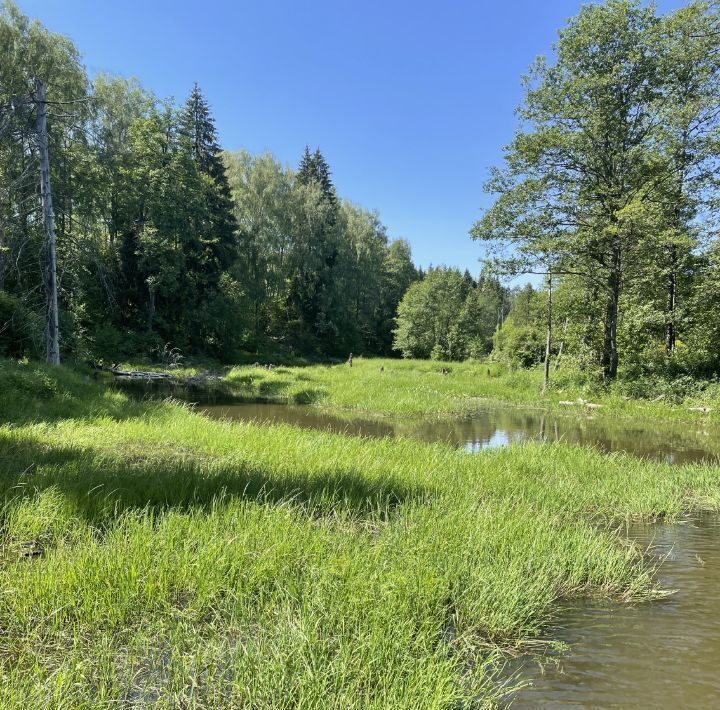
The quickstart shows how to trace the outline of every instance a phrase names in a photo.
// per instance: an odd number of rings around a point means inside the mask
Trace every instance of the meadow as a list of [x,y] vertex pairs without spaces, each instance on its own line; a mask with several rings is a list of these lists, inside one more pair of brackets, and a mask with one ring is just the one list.
[[[712,465],[670,466],[558,444],[524,444],[474,455],[445,446],[398,439],[370,440],[290,427],[212,421],[175,401],[134,401],[71,370],[2,361],[0,413],[0,706],[76,708],[147,707],[451,708],[493,706],[504,692],[493,679],[505,657],[547,642],[542,633],[564,599],[591,595],[630,602],[662,596],[643,551],[622,539],[623,522],[720,510],[720,470]],[[294,399],[307,390],[315,402],[382,413],[413,412],[451,412],[468,397],[493,395],[485,366],[456,366],[445,376],[435,364],[361,361],[352,368],[236,369],[227,378],[251,393]],[[411,379],[421,383],[404,394]]]
[[[606,386],[570,366],[553,372],[549,388],[542,394],[542,369],[538,367],[529,369],[515,368],[501,362],[481,361],[450,362],[372,358],[355,358],[351,369],[345,364],[244,365],[222,369],[222,381],[225,393],[239,399],[297,404],[312,404],[339,412],[379,416],[424,416],[466,415],[484,406],[498,404],[565,412],[572,416],[589,412],[594,416],[684,419],[714,419],[720,410],[720,390],[716,382],[694,380],[692,387],[682,378],[665,380],[655,376],[651,385],[636,377],[622,379]],[[198,375],[203,370],[194,366],[171,371],[182,379]],[[127,364],[126,369],[148,369],[147,365]]]

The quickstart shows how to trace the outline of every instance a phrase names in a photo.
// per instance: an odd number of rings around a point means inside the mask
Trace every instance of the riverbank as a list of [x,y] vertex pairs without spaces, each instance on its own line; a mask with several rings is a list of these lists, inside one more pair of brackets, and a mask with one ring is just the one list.
[[[590,595],[622,600],[650,598],[657,593],[650,566],[638,548],[626,545],[612,529],[620,520],[679,516],[688,511],[720,509],[720,468],[708,466],[668,466],[561,445],[522,445],[475,456],[443,446],[404,440],[370,440],[288,427],[211,421],[176,403],[131,401],[121,393],[102,388],[68,370],[1,363],[0,444],[2,515],[0,702],[3,706],[104,707],[119,703],[222,706],[284,706],[288,698],[305,707],[451,707],[477,699],[490,704],[498,692],[489,679],[504,651],[526,648],[554,615],[559,600]],[[295,385],[315,386],[306,369],[292,373]],[[352,373],[370,373],[377,363],[361,363]],[[328,368],[329,377],[349,377],[341,368]],[[361,404],[371,396],[357,385]],[[275,368],[267,377],[286,377]]]
[[[355,358],[352,368],[346,364],[294,366],[250,365],[224,368],[221,379],[215,383],[216,390],[239,400],[299,404],[312,404],[340,413],[382,417],[391,416],[463,416],[488,406],[503,405],[529,407],[576,416],[608,417],[630,417],[695,421],[720,419],[720,396],[713,384],[693,389],[665,382],[663,393],[641,398],[636,395],[646,390],[622,380],[607,387],[585,382],[576,371],[562,369],[554,373],[549,390],[542,394],[542,371],[538,369],[511,369],[505,364],[474,362],[453,363],[433,361]],[[203,372],[195,367],[174,371],[177,377],[191,380]]]

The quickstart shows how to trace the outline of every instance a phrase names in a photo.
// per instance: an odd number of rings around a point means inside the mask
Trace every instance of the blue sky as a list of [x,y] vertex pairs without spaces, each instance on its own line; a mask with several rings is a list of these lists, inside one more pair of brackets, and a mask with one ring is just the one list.
[[[483,245],[470,241],[468,231],[490,199],[482,190],[489,166],[501,161],[502,147],[511,140],[515,125],[514,110],[522,98],[520,79],[536,55],[550,53],[558,28],[581,7],[579,0],[476,0],[433,2],[398,0],[205,0],[18,0],[21,9],[53,30],[73,38],[91,75],[101,71],[136,77],[159,96],[183,100],[196,80],[211,105],[224,148],[273,152],[281,161],[296,166],[305,145],[319,146],[332,167],[335,184],[341,196],[379,211],[391,237],[406,237],[411,243],[415,261],[425,267],[442,263],[478,271]],[[663,11],[683,4],[679,0],[667,0],[657,3]]]

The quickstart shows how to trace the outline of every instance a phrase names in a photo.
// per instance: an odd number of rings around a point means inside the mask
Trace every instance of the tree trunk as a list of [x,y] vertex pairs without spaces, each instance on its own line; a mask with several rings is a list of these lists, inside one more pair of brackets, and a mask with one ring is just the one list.
[[152,332],[154,318],[155,312],[155,291],[154,287],[149,289],[149,299],[147,321],[146,325],[148,334]]
[[7,260],[7,252],[8,246],[5,239],[5,233],[2,224],[0,224],[0,291],[2,291],[4,287],[5,276]]
[[672,356],[676,343],[676,335],[675,314],[677,295],[677,249],[674,244],[669,248],[670,262],[670,272],[667,285],[667,305],[665,341],[665,352],[668,357]]
[[47,129],[45,87],[41,80],[36,77],[35,84],[37,111],[36,121],[40,167],[40,184],[45,240],[46,261],[45,272],[45,284],[48,303],[46,333],[47,362],[52,365],[60,365],[58,310],[55,227],[50,178],[50,170]]
[[550,374],[550,360],[552,340],[552,274],[551,271],[548,275],[548,288],[547,311],[547,328],[545,354],[544,367],[544,375],[542,393],[545,393],[549,384]]
[[561,340],[559,345],[557,358],[554,364],[553,371],[558,371],[564,348],[565,336],[567,330],[568,324],[568,318],[566,317],[564,322],[563,329],[563,340]]
[[601,363],[605,380],[612,380],[616,378],[618,366],[617,332],[618,309],[620,289],[620,252],[618,246],[614,246],[612,254],[610,272],[607,279],[607,295],[602,358]]

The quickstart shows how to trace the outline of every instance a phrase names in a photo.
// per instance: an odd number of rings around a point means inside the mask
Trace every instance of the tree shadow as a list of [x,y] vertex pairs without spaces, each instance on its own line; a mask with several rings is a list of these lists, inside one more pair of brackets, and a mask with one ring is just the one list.
[[106,417],[119,421],[137,417],[148,411],[149,403],[123,396],[108,386],[97,381],[88,373],[81,373],[62,367],[53,368],[37,363],[21,364],[0,360],[0,424],[22,425],[38,422],[53,422],[65,419],[83,419]]
[[53,489],[59,491],[76,514],[95,527],[104,527],[128,510],[149,510],[153,512],[204,510],[235,500],[245,500],[268,506],[290,504],[302,514],[314,518],[340,512],[359,518],[382,522],[388,519],[398,506],[408,501],[426,499],[432,492],[426,488],[389,478],[370,478],[354,467],[341,467],[331,464],[308,473],[280,472],[246,462],[209,458],[198,460],[171,454],[160,460],[150,447],[111,456],[87,447],[47,445],[37,438],[24,434],[17,437],[0,437],[0,496],[7,504],[17,500],[38,497],[44,490]]

